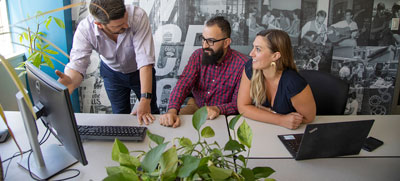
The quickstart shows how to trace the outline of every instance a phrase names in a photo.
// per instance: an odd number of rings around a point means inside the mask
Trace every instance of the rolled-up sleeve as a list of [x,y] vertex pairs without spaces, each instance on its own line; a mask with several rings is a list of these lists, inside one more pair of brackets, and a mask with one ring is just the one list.
[[152,33],[148,17],[146,13],[143,9],[136,7],[135,8],[135,15],[134,19],[137,20],[133,26],[134,26],[136,30],[134,35],[133,38],[133,42],[136,55],[137,70],[144,66],[155,63],[155,51]]
[[86,75],[86,71],[89,65],[90,61],[90,56],[92,52],[93,48],[93,47],[90,42],[89,37],[89,36],[93,36],[95,35],[90,35],[86,32],[88,27],[87,22],[81,22],[78,26],[78,27],[74,35],[73,41],[73,45],[70,54],[70,61],[66,66],[66,70],[67,68],[75,70],[79,72],[83,75]]

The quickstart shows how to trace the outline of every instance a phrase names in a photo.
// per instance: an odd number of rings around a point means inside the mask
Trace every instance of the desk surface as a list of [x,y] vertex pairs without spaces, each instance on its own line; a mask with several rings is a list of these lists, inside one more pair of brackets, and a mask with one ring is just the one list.
[[[384,144],[372,152],[369,152],[362,150],[359,155],[351,155],[357,157],[400,157],[400,130],[399,132],[400,124],[400,115],[386,115],[382,116],[366,115],[359,115],[357,116],[317,116],[313,123],[320,123],[333,122],[358,120],[375,119],[375,121],[369,135],[382,140]],[[278,138],[277,135],[288,134],[303,133],[306,126],[305,124],[301,125],[298,129],[292,130],[279,126],[261,122],[242,117],[237,123],[236,128],[243,122],[244,118],[253,131],[253,141],[251,151],[249,156],[252,158],[293,158]],[[235,116],[228,116],[228,121],[229,121]]]
[[[285,148],[280,142],[276,135],[280,134],[295,133],[300,133],[304,131],[305,125],[296,130],[289,130],[285,128],[269,124],[246,119],[253,131],[253,141],[250,156],[258,159],[249,159],[248,163],[248,167],[265,166],[271,166],[276,172],[270,177],[280,180],[400,180],[397,171],[400,167],[400,143],[398,140],[400,133],[398,129],[400,126],[400,116],[320,116],[316,118],[315,123],[324,122],[345,121],[367,119],[375,119],[374,126],[369,134],[382,140],[386,143],[372,153],[361,151],[360,157],[354,158],[339,158],[317,159],[298,161],[293,160]],[[79,162],[70,168],[80,169],[81,173],[75,180],[101,180],[106,177],[106,172],[105,167],[110,166],[115,166],[118,164],[111,160],[111,151],[113,142],[95,141],[84,141],[83,145],[89,164],[83,167]],[[105,125],[137,125],[136,117],[129,115],[95,114],[76,114],[78,124]],[[161,126],[156,122],[147,127],[153,133],[164,136],[166,141],[171,141],[175,137],[187,137],[193,140],[197,140],[197,135],[191,123],[191,116],[180,116],[183,121],[181,127],[175,129]],[[9,123],[14,132],[23,150],[29,150],[29,145],[20,114],[19,112],[6,112]],[[211,126],[217,135],[211,139],[207,139],[208,142],[217,141],[222,146],[228,139],[227,127],[225,117],[221,116],[216,120],[207,121],[204,126]],[[6,180],[30,180],[28,172],[16,164],[20,157],[13,159],[7,175]],[[0,155],[3,160],[10,156],[18,150],[13,142],[10,138],[6,143],[0,144]],[[146,138],[144,142],[139,143],[131,142],[124,142],[129,150],[147,150],[150,139]],[[68,172],[57,176],[53,179],[62,179],[73,175],[76,173]],[[53,136],[44,144],[58,143]],[[39,126],[40,132],[44,130],[43,126]],[[397,156],[389,158],[384,156]],[[238,122],[238,127],[243,119]],[[3,167],[8,166],[4,163]]]
[[335,181],[340,180],[363,181],[375,181],[379,180],[392,181],[400,181],[400,175],[398,171],[400,167],[400,158],[378,158],[340,158],[314,159],[298,161],[291,159],[248,159],[248,167],[253,168],[257,166],[268,166],[274,169],[276,171],[270,177],[277,180],[294,181],[300,180],[319,181]]
[[[102,180],[107,176],[105,167],[112,166],[118,166],[117,162],[111,160],[111,156],[113,141],[84,141],[83,144],[84,150],[89,164],[85,166],[79,163],[72,166],[71,168],[79,169],[81,173],[75,180]],[[192,125],[191,115],[184,115],[180,117],[182,121],[181,126],[177,128],[172,128],[161,126],[157,121],[147,126],[150,132],[164,136],[166,141],[171,141],[177,137],[185,137],[191,139],[194,143],[198,138],[196,132]],[[126,125],[137,126],[138,124],[135,116],[127,115],[99,114],[85,114],[79,113],[75,115],[78,124],[82,125],[86,124],[91,125]],[[19,112],[6,112],[6,116],[10,126],[16,135],[18,141],[23,150],[27,150],[30,149],[29,145],[20,114]],[[205,140],[210,143],[216,141],[224,145],[228,140],[228,136],[227,131],[221,131],[227,129],[226,120],[224,116],[220,116],[215,120],[206,122],[202,127],[209,126],[215,130],[215,136]],[[30,179],[29,173],[26,170],[16,165],[20,158],[13,159],[7,175],[6,180],[25,180]],[[12,140],[10,138],[6,143],[0,144],[0,155],[3,160],[9,157],[17,151],[17,148]],[[148,150],[148,146],[151,141],[147,137],[144,141],[139,143],[133,142],[124,142],[130,151],[135,150]],[[61,179],[76,174],[72,172],[68,172],[64,174],[58,175],[53,179]],[[53,135],[45,144],[58,143]],[[39,129],[42,134],[46,129],[39,123]],[[158,120],[159,115],[156,115],[156,120]],[[2,167],[6,167],[5,163]]]

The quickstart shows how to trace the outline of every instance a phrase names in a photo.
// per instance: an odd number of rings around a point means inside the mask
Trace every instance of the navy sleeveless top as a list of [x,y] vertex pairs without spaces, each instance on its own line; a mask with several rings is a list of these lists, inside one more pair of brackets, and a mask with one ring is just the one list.
[[[262,104],[265,108],[266,107],[270,108],[274,111],[280,114],[287,114],[293,112],[297,112],[293,106],[291,102],[291,98],[301,92],[308,84],[304,78],[294,70],[287,69],[284,70],[280,79],[274,102],[272,109],[269,101],[267,97],[267,101]],[[253,73],[252,64],[253,60],[251,58],[245,65],[245,72],[248,79],[251,80],[252,74]]]

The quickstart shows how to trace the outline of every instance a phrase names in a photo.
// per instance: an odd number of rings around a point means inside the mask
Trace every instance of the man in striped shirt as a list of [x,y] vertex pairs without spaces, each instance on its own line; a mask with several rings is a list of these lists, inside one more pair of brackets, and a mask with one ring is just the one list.
[[208,119],[214,119],[220,115],[237,114],[237,93],[244,65],[248,58],[243,54],[230,48],[231,38],[230,40],[231,30],[229,22],[221,16],[216,16],[207,21],[201,37],[202,41],[202,48],[195,51],[191,56],[188,63],[185,68],[176,85],[171,93],[169,100],[168,112],[160,117],[160,124],[166,126],[178,127],[181,123],[177,113],[183,114],[181,106],[188,95],[192,92],[194,100],[191,111],[185,111],[186,114],[193,114],[196,109],[203,106],[207,106],[208,115]]

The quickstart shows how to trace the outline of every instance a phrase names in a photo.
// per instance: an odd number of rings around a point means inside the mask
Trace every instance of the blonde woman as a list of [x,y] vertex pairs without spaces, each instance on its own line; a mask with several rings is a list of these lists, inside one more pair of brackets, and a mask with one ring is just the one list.
[[250,54],[253,60],[248,61],[245,65],[245,70],[243,73],[238,94],[238,108],[239,112],[248,118],[259,121],[279,125],[291,129],[297,129],[301,123],[309,123],[314,120],[316,113],[316,107],[313,95],[310,87],[304,79],[297,73],[297,69],[293,59],[293,53],[289,36],[286,32],[279,30],[264,30],[258,33],[253,43],[253,48]]

